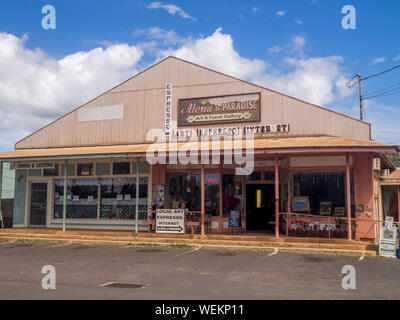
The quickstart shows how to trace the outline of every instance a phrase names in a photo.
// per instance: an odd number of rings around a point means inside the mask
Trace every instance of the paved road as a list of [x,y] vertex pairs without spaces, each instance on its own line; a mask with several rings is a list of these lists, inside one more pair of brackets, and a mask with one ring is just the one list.
[[[0,243],[0,299],[362,299],[400,299],[400,260],[376,257],[366,258],[323,255],[294,253],[280,253],[274,254],[270,251],[192,248],[144,247],[105,245],[60,244],[47,242],[39,243]],[[43,290],[41,286],[42,277],[41,270],[44,265],[52,265],[56,268],[57,290]],[[341,286],[342,277],[341,270],[344,265],[354,265],[356,272],[356,290],[344,290]],[[107,281],[148,285],[142,288],[120,288],[100,287]]]

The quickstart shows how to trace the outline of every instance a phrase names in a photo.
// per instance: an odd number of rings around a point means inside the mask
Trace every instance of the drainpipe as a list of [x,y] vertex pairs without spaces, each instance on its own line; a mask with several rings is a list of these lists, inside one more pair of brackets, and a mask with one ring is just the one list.
[[66,203],[67,191],[67,160],[64,160],[64,181],[63,200],[63,215],[62,230],[65,231],[66,231],[66,209],[67,201]]
[[136,162],[136,190],[135,209],[135,231],[136,235],[138,233],[138,229],[139,207],[139,168],[139,159],[137,159]]

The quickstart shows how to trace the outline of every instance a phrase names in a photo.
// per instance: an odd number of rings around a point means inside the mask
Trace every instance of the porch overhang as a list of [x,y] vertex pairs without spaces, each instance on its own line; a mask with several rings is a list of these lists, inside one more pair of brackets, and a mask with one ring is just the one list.
[[189,142],[149,143],[130,145],[96,146],[73,147],[38,149],[19,149],[0,153],[0,162],[16,161],[54,160],[100,158],[145,157],[150,152],[155,155],[160,156],[166,156],[171,153],[184,152],[195,154],[208,153],[212,151],[219,151],[221,155],[226,154],[253,154],[264,155],[311,153],[360,153],[368,152],[384,154],[397,154],[400,150],[399,146],[386,144],[370,140],[365,140],[349,139],[333,137],[297,137],[295,138],[277,138],[246,140],[233,140]]

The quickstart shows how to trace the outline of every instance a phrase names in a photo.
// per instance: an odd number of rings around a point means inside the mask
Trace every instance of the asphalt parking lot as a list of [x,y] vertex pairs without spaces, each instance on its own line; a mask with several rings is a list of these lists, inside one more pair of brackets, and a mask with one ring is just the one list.
[[[400,259],[373,257],[367,258],[295,253],[276,253],[268,251],[198,248],[180,248],[161,246],[97,245],[73,244],[49,242],[30,242],[21,240],[13,243],[0,243],[0,299],[234,299],[400,299]],[[41,283],[44,276],[41,272],[43,265],[53,265],[56,270],[56,290],[43,290]],[[343,265],[354,265],[356,272],[356,289],[344,290],[341,285],[344,276],[341,272]],[[129,287],[104,287],[100,285],[111,282],[145,285],[139,288]]]

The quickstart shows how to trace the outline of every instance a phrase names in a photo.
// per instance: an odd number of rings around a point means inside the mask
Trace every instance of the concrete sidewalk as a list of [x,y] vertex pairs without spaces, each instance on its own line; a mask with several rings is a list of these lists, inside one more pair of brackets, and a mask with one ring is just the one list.
[[222,235],[211,234],[203,236],[199,235],[185,234],[181,235],[175,234],[138,233],[137,235],[129,231],[68,230],[64,232],[58,229],[38,229],[28,228],[26,229],[0,229],[0,239],[11,241],[15,241],[19,239],[50,241],[59,241],[75,243],[84,243],[105,244],[110,243],[126,245],[145,244],[172,245],[170,244],[180,245],[206,247],[219,247],[236,248],[259,249],[271,249],[279,251],[300,251],[312,253],[327,253],[339,255],[376,256],[377,247],[369,243],[357,241],[351,241],[344,239],[308,238],[284,237],[277,238],[264,235]]

